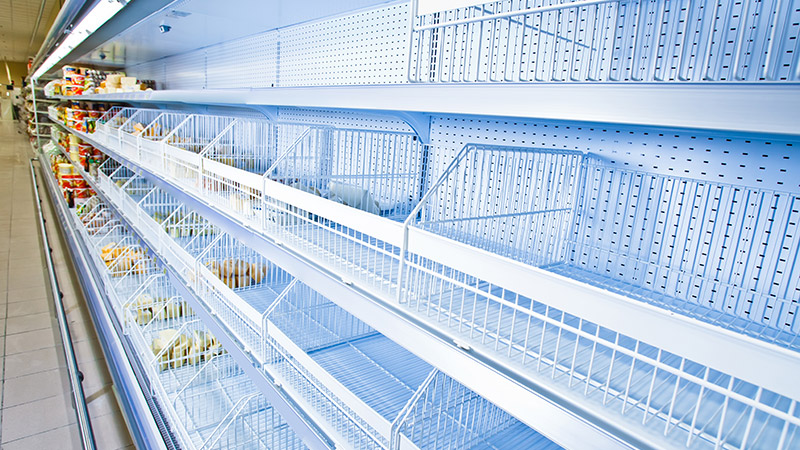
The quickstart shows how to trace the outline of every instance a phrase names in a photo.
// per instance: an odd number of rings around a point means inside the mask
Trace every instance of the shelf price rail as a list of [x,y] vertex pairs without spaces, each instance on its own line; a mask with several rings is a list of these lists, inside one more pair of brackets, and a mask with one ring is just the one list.
[[[522,317],[530,317],[525,325],[540,324],[543,343],[550,327],[555,329],[556,347],[560,347],[561,335],[580,337],[571,341],[575,357],[582,341],[595,342],[594,348],[605,349],[600,353],[590,352],[588,364],[608,349],[613,360],[617,354],[626,356],[631,373],[638,373],[632,369],[641,363],[654,369],[644,371],[643,379],[657,380],[659,373],[676,386],[686,383],[700,387],[692,396],[698,400],[694,411],[700,411],[700,404],[711,404],[710,409],[719,408],[717,401],[701,402],[711,392],[722,397],[722,409],[729,408],[731,398],[750,412],[748,422],[752,425],[759,416],[753,413],[757,410],[782,422],[780,436],[792,436],[797,425],[796,407],[773,407],[762,396],[762,390],[787,393],[789,399],[797,398],[793,387],[765,375],[763,370],[735,363],[743,359],[732,358],[716,349],[731,347],[731,341],[736,342],[736,353],[747,354],[746,360],[765,361],[760,367],[773,367],[779,371],[798,362],[794,353],[747,337],[666,312],[663,308],[652,307],[610,291],[586,285],[472,246],[461,245],[458,241],[434,234],[408,223],[403,225],[367,211],[348,208],[320,197],[318,193],[298,189],[268,178],[265,174],[263,193],[264,203],[261,210],[265,224],[261,231],[322,262],[345,278],[350,278],[378,295],[399,295],[398,280],[403,280],[406,295],[411,277],[402,278],[397,275],[402,264],[412,262],[419,268],[425,264],[439,265],[434,270],[442,270],[456,287],[464,285],[469,273],[480,273],[469,262],[487,258],[492,259],[497,270],[483,271],[482,278],[495,278],[497,282],[486,279],[476,283],[480,292],[471,294],[483,305],[498,304],[493,317],[501,317],[505,308],[512,312],[513,322]],[[660,410],[650,410],[651,391],[640,395],[639,400],[630,400],[630,387],[615,388],[610,375],[597,386],[604,391],[598,412],[605,408],[609,394],[627,405],[622,411],[623,416],[644,406],[645,422],[666,424],[664,434],[672,434],[671,438],[691,444],[695,436],[719,441],[744,439],[745,445],[750,436],[734,436],[722,425],[711,431],[708,424],[698,426],[693,414],[683,414],[680,420],[675,419],[668,400]],[[337,240],[345,242],[364,258],[377,263],[377,267],[363,267],[358,261],[342,259],[342,254],[297,234],[313,231],[335,245]],[[312,128],[301,133],[283,154],[305,155],[316,151],[307,137],[332,131]],[[197,188],[202,178],[199,171],[187,171],[194,184],[179,180],[155,167],[148,167],[165,180],[174,179],[174,184],[192,190],[198,199],[206,198]],[[654,320],[666,329],[679,329],[698,339],[682,341],[661,338],[651,332]],[[524,298],[541,300],[541,304],[528,301],[529,307],[511,302],[492,294],[492,286],[503,287]],[[467,331],[466,349],[479,352],[489,334],[485,331],[475,334],[473,325]],[[522,361],[542,361],[552,369],[550,377],[554,381],[558,362],[552,365],[526,350]],[[756,390],[740,395],[740,381],[756,380]],[[490,345],[483,354],[496,360],[497,344],[503,341],[494,336],[495,348]],[[690,361],[700,362],[698,375],[689,375],[685,365]],[[248,229],[259,229],[235,211],[228,210],[229,214],[240,219]],[[661,351],[666,355],[687,355],[676,364],[663,358]],[[575,359],[573,363],[567,362],[573,376],[579,375],[580,364]],[[600,335],[598,324],[622,334]],[[722,370],[722,381],[707,379],[715,370]],[[290,226],[275,227],[288,218],[288,225],[305,224],[309,230]],[[643,343],[635,339],[628,345],[628,335],[643,336]],[[654,349],[652,356],[642,355],[641,347]],[[518,352],[517,344],[504,342],[504,347]],[[234,167],[228,166],[228,179],[237,174]],[[513,280],[529,280],[537,282],[523,285]],[[442,266],[441,255],[446,255],[450,260]],[[138,164],[147,167],[150,162],[138,159]],[[466,146],[461,155],[474,152]],[[780,443],[786,438],[768,437]],[[613,307],[619,313],[611,313],[607,307]],[[311,220],[323,216],[327,221]],[[438,187],[447,179],[439,179]],[[577,325],[568,325],[575,318]],[[359,236],[371,236],[365,241]],[[549,351],[542,348],[541,356]],[[307,161],[303,156],[296,161]],[[774,405],[784,404],[782,399]],[[570,380],[568,390],[574,385]],[[457,167],[458,159],[451,167]],[[766,427],[768,420],[760,424]]]

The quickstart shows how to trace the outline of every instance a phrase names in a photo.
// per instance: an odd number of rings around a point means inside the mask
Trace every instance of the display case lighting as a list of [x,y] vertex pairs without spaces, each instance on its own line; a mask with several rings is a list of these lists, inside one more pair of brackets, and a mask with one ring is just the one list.
[[32,77],[34,80],[39,78],[65,57],[69,52],[75,48],[122,9],[126,4],[115,0],[101,0],[94,7],[72,30],[65,39],[37,69]]

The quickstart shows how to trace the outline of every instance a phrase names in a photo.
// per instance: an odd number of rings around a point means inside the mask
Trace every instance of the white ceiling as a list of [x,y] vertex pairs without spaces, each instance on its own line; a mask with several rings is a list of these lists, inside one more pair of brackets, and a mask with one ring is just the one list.
[[[28,57],[34,56],[37,52],[60,8],[61,2],[57,0],[0,0],[0,61],[10,61],[27,62]],[[41,8],[42,15],[37,29],[36,22]],[[36,27],[36,36],[32,35]]]

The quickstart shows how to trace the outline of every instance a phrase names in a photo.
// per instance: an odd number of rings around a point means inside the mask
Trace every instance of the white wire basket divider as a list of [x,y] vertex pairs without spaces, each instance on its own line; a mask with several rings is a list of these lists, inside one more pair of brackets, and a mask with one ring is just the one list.
[[121,123],[119,121],[124,119],[125,115],[117,117],[125,107],[119,106],[113,106],[100,116],[96,123],[95,131],[92,136],[101,143],[105,145],[113,144],[112,139],[118,139],[117,131]]
[[138,109],[119,129],[120,153],[129,158],[138,158],[141,137],[146,133],[157,137],[161,135],[162,131],[157,123],[153,127],[149,126],[162,114],[162,110],[154,109]]
[[192,284],[196,278],[197,259],[219,237],[220,230],[199,214],[182,207],[165,223],[164,231],[168,237],[163,238],[165,256],[178,273]]
[[265,175],[264,230],[275,238],[344,274],[347,278],[356,279],[384,294],[396,288],[400,246],[399,224],[419,201],[424,176],[423,165],[425,148],[413,134],[354,130],[313,128],[285,151]]
[[[102,142],[104,140],[106,145],[114,146],[116,148],[121,148],[122,144],[121,139],[121,129],[136,115],[144,109],[138,108],[124,107],[117,110],[112,109],[107,112],[96,125],[95,135],[99,135]],[[110,116],[115,110],[117,114]]]
[[203,193],[214,204],[240,215],[252,226],[260,226],[262,220],[261,209],[263,190],[263,181],[262,177],[277,156],[277,127],[271,121],[237,118],[201,151],[201,184]]
[[[73,220],[95,257],[91,261],[103,273],[103,284],[116,303],[114,310],[124,325],[124,329],[145,369],[150,388],[167,414],[167,420],[179,437],[183,448],[198,449],[243,448],[306,449],[305,445],[256,388],[249,377],[241,370],[176,291],[163,271],[149,252],[104,203],[97,200],[95,206],[86,209]],[[155,214],[170,204],[169,199],[151,197],[152,191],[145,198],[151,202],[142,201],[136,204],[139,212]],[[141,217],[133,210],[132,218]],[[191,235],[189,241],[200,235]]]
[[290,275],[270,262],[265,258],[228,234],[220,233],[197,258],[195,273],[195,288],[198,295],[217,316],[223,321],[245,349],[256,358],[261,350],[262,321],[259,311],[267,306],[291,280]]
[[138,203],[138,208],[130,212],[137,216],[136,221],[140,232],[146,240],[152,244],[157,252],[162,253],[165,245],[162,240],[165,236],[163,231],[166,226],[174,225],[177,220],[179,212],[182,205],[169,194],[157,187],[153,187]]
[[149,277],[162,271],[149,253],[104,204],[98,202],[96,206],[80,215],[75,222],[80,224],[78,230],[93,252],[95,259],[94,263],[99,269],[106,292],[112,301],[112,306],[119,317],[124,317],[124,304],[128,297]]
[[[453,334],[497,361],[569,397],[580,394],[591,401],[581,403],[598,415],[642,427],[634,432],[663,437],[670,445],[790,448],[796,441],[800,417],[795,386],[707,351],[708,342],[689,343],[644,331],[587,303],[592,296],[619,308],[690,329],[746,346],[742,350],[771,363],[785,350],[796,352],[798,279],[790,262],[798,252],[796,195],[612,169],[588,155],[575,152],[467,144],[422,197],[424,148],[412,135],[306,126],[290,140],[278,128],[278,140],[290,141],[264,175],[263,224],[260,231],[362,287],[397,302],[433,326]],[[259,312],[228,297],[229,286],[214,277],[197,277],[199,293],[229,315],[242,341],[254,353],[260,322]],[[175,181],[200,199],[208,198],[197,185],[202,158],[197,163],[191,183]],[[694,217],[701,204],[728,214],[728,221]],[[764,254],[734,244],[741,238],[765,248]],[[624,223],[621,236],[600,223]],[[764,279],[764,267],[773,267],[781,279]],[[772,206],[769,214],[757,211],[762,199]],[[700,270],[683,260],[690,256],[704,264]],[[734,274],[726,280],[714,279],[714,272]],[[247,214],[231,213],[248,226]],[[564,292],[581,297],[566,303]],[[239,174],[233,162],[229,178]],[[696,323],[716,327],[712,333]]]
[[135,172],[125,166],[121,165],[110,158],[101,166],[101,170],[98,170],[97,178],[99,187],[110,196],[110,200],[117,204],[122,204],[125,193],[122,187],[136,176]]
[[437,369],[433,369],[400,412],[392,425],[392,450],[399,450],[407,448],[432,449],[434,448],[486,450],[519,449],[560,449],[561,447],[514,418],[500,408],[481,397]]
[[131,211],[134,220],[138,219],[135,215],[138,210],[138,203],[144,199],[154,188],[154,184],[146,178],[137,174],[132,177],[121,186],[116,189],[122,193],[119,195],[120,205],[125,212]]
[[189,113],[164,111],[159,114],[140,132],[136,134],[137,142],[138,160],[144,161],[148,161],[153,169],[159,173],[163,173],[163,151],[164,143],[169,135],[185,121],[189,118]]
[[[572,152],[466,145],[407,221],[416,228],[537,267],[743,333],[780,346],[796,342],[796,322],[785,320],[796,311],[795,300],[771,308],[746,301],[761,297],[750,293],[732,298],[739,305],[731,309],[717,291],[739,294],[716,279],[706,289],[703,278],[725,269],[741,250],[726,244],[733,229],[740,231],[738,239],[754,240],[773,260],[760,257],[760,264],[777,266],[793,249],[784,245],[797,228],[791,207],[797,197],[774,193],[761,193],[779,209],[780,220],[761,217],[775,232],[763,234],[765,225],[746,208],[758,205],[739,200],[748,196],[748,189],[612,169],[591,158]],[[435,259],[404,251],[403,292],[398,296],[405,307],[515,366],[599,404],[652,430],[660,430],[668,440],[694,447],[731,445],[742,448],[791,448],[796,442],[800,420],[796,399],[671,352],[548,305],[547,295],[529,297],[506,287],[505,283],[459,271],[459,263],[443,254]],[[710,203],[733,222],[725,227],[693,214],[696,205]],[[717,253],[694,267],[681,260],[688,251],[698,256],[710,251]],[[796,291],[796,282],[787,280],[778,289]],[[617,224],[613,227],[601,226],[611,221]],[[678,253],[666,251],[673,245]]]
[[[507,448],[505,439],[536,440],[553,448],[559,447],[476,394],[461,386],[300,281],[291,284],[264,313],[264,334],[265,369],[302,403],[313,410],[354,448],[419,449],[448,448]],[[514,426],[514,436],[499,436],[505,429]],[[486,446],[476,447],[477,442]]]
[[95,176],[99,187],[105,192],[109,192],[112,187],[111,185],[116,182],[111,180],[112,175],[123,165],[108,155],[103,163],[99,166]]
[[[264,364],[265,369],[297,398],[301,399],[346,440],[358,448],[389,448],[394,421],[407,404],[431,368],[412,354],[398,346],[327,299],[296,280],[280,268],[226,234],[221,234],[206,241],[210,244],[197,255],[196,284],[203,300],[237,337],[244,347]],[[168,320],[178,318],[184,307],[163,305],[160,315],[153,306],[168,303],[169,294],[154,294],[151,283],[142,290],[134,294],[128,304],[128,324],[141,325],[148,320],[145,330],[160,331],[160,327],[175,328]],[[464,432],[472,435],[489,436],[478,429]],[[403,437],[405,448],[417,448]],[[348,360],[344,372],[337,362]],[[438,442],[447,441],[447,437],[440,433]],[[536,434],[533,430],[521,425],[527,432]],[[150,277],[150,283],[158,282],[158,278]],[[464,437],[452,437],[461,443]],[[141,211],[146,201],[138,203]]]
[[237,119],[233,117],[192,114],[178,125],[175,129],[171,130],[162,141],[163,155],[163,166],[164,174],[187,188],[196,189],[200,187],[201,176],[200,165],[200,152]]
[[300,439],[291,431],[278,413],[269,405],[255,388],[249,378],[228,354],[222,354],[208,359],[191,379],[175,393],[172,406],[191,439],[189,448],[202,449],[220,449],[232,444],[233,448],[278,448],[292,450],[301,450],[306,448]]
[[[570,82],[637,81],[655,82],[762,81],[796,80],[798,75],[798,59],[791,56],[798,51],[796,39],[796,3],[778,0],[729,2],[697,1],[677,8],[671,2],[602,0],[577,0],[553,3],[545,0],[502,0],[436,12],[424,12],[413,17],[408,72],[408,82],[436,83],[445,82]],[[757,28],[771,32],[754,32]]]
[[263,448],[263,441],[282,448],[305,448],[299,439],[267,402],[216,339],[195,316],[188,304],[177,294],[164,274],[151,277],[127,302],[127,329],[150,380],[153,393],[159,398],[168,414],[168,419],[186,447],[195,449],[218,448],[219,442],[228,442],[235,438],[243,439],[233,448]]

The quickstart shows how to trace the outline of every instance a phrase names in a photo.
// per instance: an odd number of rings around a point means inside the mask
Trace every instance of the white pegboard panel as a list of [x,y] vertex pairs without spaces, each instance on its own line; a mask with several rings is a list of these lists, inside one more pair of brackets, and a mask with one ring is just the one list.
[[[800,33],[800,0],[675,1],[637,0],[605,3],[454,25],[437,24],[550,5],[549,0],[505,0],[463,10],[446,11],[417,19],[420,25],[435,27],[410,33],[411,20],[408,3],[396,3],[274,30],[160,60],[169,87],[187,89],[201,85],[197,74],[202,72],[204,88],[262,88],[276,86],[316,86],[393,84],[409,82],[458,82],[705,81],[795,81],[800,79],[798,40]],[[128,68],[129,72],[159,75],[156,62]]]
[[206,85],[206,49],[200,49],[191,52],[164,59],[166,70],[165,89],[204,89]]
[[[413,32],[409,79],[413,82],[520,82],[587,81],[783,81],[799,79],[798,42],[800,0],[742,0],[730,1],[708,0],[635,0],[572,6],[542,12],[535,9],[554,5],[551,0],[503,0],[472,7],[440,12],[415,18],[418,31]],[[509,14],[511,17],[493,18],[497,14]]]
[[279,86],[384,84],[402,83],[406,81],[409,26],[409,4],[395,4],[388,6],[280,29]]
[[272,31],[220,44],[208,48],[206,69],[207,75],[207,87],[211,89],[220,88],[262,88],[273,87],[277,85],[278,31]]
[[[795,174],[800,173],[800,160],[792,155],[800,140],[724,136],[708,132],[701,132],[579,125],[554,122],[476,119],[434,116],[428,160],[431,171],[428,182],[437,178],[454,156],[466,143],[537,149],[580,151],[588,155],[582,181],[572,186],[580,192],[570,253],[561,266],[550,269],[628,295],[686,311],[686,303],[721,311],[795,334],[800,328],[796,315],[800,312],[800,267],[796,263],[800,248],[800,181]],[[525,186],[530,176],[517,167],[493,166],[490,177],[521,176],[510,185]],[[493,201],[482,198],[469,206],[482,218]],[[527,188],[513,194],[525,195]]]
[[626,169],[769,190],[800,193],[800,157],[793,155],[800,146],[800,139],[785,137],[747,137],[729,136],[718,133],[692,130],[662,130],[650,128],[575,124],[552,121],[466,118],[433,116],[431,127],[431,146],[435,155],[432,175],[436,175],[465,143],[475,143],[585,151],[611,165]]
[[128,67],[126,73],[130,76],[134,76],[141,80],[155,80],[157,83],[157,88],[159,89],[163,88],[163,84],[166,77],[166,65],[163,59],[153,61]]
[[414,133],[413,129],[404,121],[392,118],[385,115],[371,114],[366,112],[301,108],[280,108],[278,112],[278,119],[283,122],[324,125],[340,128],[352,128],[394,132],[403,132]]

